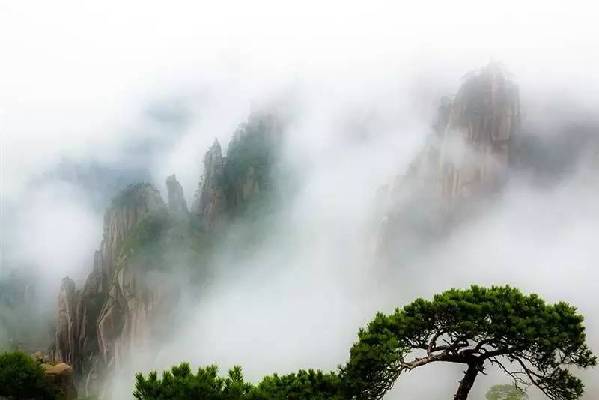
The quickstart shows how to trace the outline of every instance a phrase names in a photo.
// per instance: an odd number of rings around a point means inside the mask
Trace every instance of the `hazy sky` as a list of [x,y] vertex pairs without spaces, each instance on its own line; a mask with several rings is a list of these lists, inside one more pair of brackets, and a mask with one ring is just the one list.
[[[358,328],[376,311],[446,287],[479,282],[506,282],[576,302],[589,315],[593,343],[599,343],[596,299],[597,285],[595,233],[599,230],[596,186],[588,186],[583,170],[565,184],[549,192],[538,192],[516,181],[501,204],[478,223],[463,228],[443,246],[381,288],[380,282],[366,280],[367,248],[347,251],[368,240],[367,232],[349,233],[364,227],[377,188],[405,169],[428,133],[439,96],[455,93],[465,73],[496,59],[506,65],[521,89],[524,121],[546,126],[596,120],[599,101],[599,11],[592,1],[320,1],[64,1],[0,0],[0,117],[2,253],[35,269],[54,291],[65,273],[82,280],[90,269],[93,250],[99,246],[102,213],[82,187],[45,175],[62,159],[126,169],[143,164],[160,190],[167,175],[178,174],[189,202],[200,178],[202,155],[216,136],[224,143],[251,110],[273,102],[289,101],[294,111],[287,147],[288,160],[303,168],[303,187],[290,206],[286,221],[295,228],[288,236],[296,252],[273,251],[288,248],[279,239],[271,241],[249,262],[269,271],[284,262],[289,271],[264,284],[260,268],[229,287],[218,286],[189,322],[183,344],[169,346],[158,367],[185,357],[248,365],[252,377],[277,369],[294,369],[300,366],[333,367],[342,360]],[[242,338],[227,325],[233,320],[247,328]],[[352,133],[376,136],[369,141],[356,140]],[[188,350],[200,339],[210,346]],[[418,393],[419,384],[413,383],[405,393]],[[549,222],[548,215],[559,215],[560,224]],[[391,284],[396,283],[405,291],[398,294]],[[446,266],[459,265],[451,275]],[[314,240],[325,232],[327,241]]]
[[366,95],[386,87],[403,90],[414,82],[425,85],[431,74],[453,81],[467,71],[494,59],[505,63],[518,78],[536,86],[535,90],[557,91],[562,96],[569,96],[568,89],[576,91],[577,97],[598,101],[599,70],[597,10],[592,2],[576,1],[566,7],[562,1],[413,1],[307,1],[299,3],[282,1],[214,2],[192,1],[0,1],[0,127],[2,134],[3,192],[16,193],[28,176],[60,155],[110,158],[126,135],[148,135],[152,130],[144,111],[151,101],[172,97],[189,97],[207,107],[192,110],[204,116],[193,129],[209,140],[214,136],[225,136],[229,127],[213,116],[217,113],[239,117],[252,102],[273,95],[289,85],[304,85],[313,90],[325,90],[331,104]]

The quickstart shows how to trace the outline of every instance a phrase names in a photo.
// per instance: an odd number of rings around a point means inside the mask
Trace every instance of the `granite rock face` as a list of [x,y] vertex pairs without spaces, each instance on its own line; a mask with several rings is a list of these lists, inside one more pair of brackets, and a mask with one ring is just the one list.
[[222,154],[220,143],[216,140],[206,154],[203,161],[204,171],[193,208],[192,213],[209,227],[214,227],[220,217],[226,210],[225,188],[224,173],[225,159]]
[[510,144],[519,129],[520,119],[520,106],[518,88],[507,77],[500,67],[493,63],[478,72],[470,73],[453,100],[446,98],[442,99],[432,138],[412,165],[408,173],[408,179],[423,178],[437,180],[435,190],[449,203],[457,202],[485,192],[498,190],[505,178],[510,159]]
[[56,357],[66,363],[71,364],[78,358],[78,329],[79,327],[77,309],[79,301],[79,294],[76,289],[75,284],[69,277],[63,279],[58,299],[58,310],[56,340]]
[[168,194],[168,207],[169,213],[175,217],[180,218],[185,218],[188,214],[188,210],[186,201],[184,195],[183,189],[181,185],[177,180],[175,175],[172,175],[167,178],[166,183]]
[[47,364],[41,364],[46,378],[50,384],[54,386],[61,396],[60,398],[66,400],[77,400],[77,391],[74,383],[73,374],[73,369],[70,365],[63,363],[59,363],[55,365]]
[[264,114],[257,114],[251,116],[247,123],[243,125],[238,129],[228,147],[225,168],[225,174],[227,201],[228,210],[237,211],[246,209],[248,205],[261,200],[273,193],[273,186],[276,179],[273,175],[281,143],[281,136],[282,126],[281,121],[272,115]]
[[201,221],[204,226],[209,229],[225,225],[229,219],[245,211],[258,203],[262,203],[273,194],[274,182],[273,172],[280,146],[282,127],[281,123],[275,116],[267,114],[252,114],[247,122],[238,128],[228,146],[226,156],[223,156],[223,151],[217,140],[204,157],[204,171],[192,209],[192,214]]
[[118,267],[122,265],[123,257],[122,248],[131,231],[143,220],[150,215],[162,212],[167,209],[158,191],[149,184],[138,184],[131,186],[113,200],[112,205],[105,214],[103,236],[100,248],[94,255],[94,263],[93,268],[82,289],[76,290],[74,282],[68,278],[64,279],[59,296],[55,351],[55,359],[72,365],[85,394],[97,391],[102,372],[107,365],[112,365],[119,356],[111,344],[113,339],[120,336],[131,311],[122,299],[121,283],[116,279],[119,275]]
[[520,123],[520,105],[518,89],[499,65],[491,64],[466,76],[454,99],[446,98],[441,99],[437,119],[433,126],[432,132],[422,150],[410,165],[405,175],[399,176],[388,191],[386,209],[378,242],[379,253],[389,255],[394,259],[409,257],[410,252],[416,254],[421,248],[445,233],[454,222],[467,214],[472,214],[477,205],[499,193],[506,180],[511,160],[512,142],[518,134]]
[[[175,280],[176,274],[168,274],[172,264],[185,264],[186,256],[206,258],[209,254],[196,254],[194,249],[203,247],[198,241],[213,234],[216,227],[224,227],[227,221],[238,215],[251,204],[264,200],[273,189],[271,174],[280,137],[280,127],[273,116],[253,116],[236,132],[225,157],[219,143],[215,141],[204,157],[204,170],[194,204],[188,212],[182,187],[173,175],[166,179],[168,201],[166,205],[157,190],[150,184],[136,184],[129,187],[114,199],[104,218],[103,239],[94,256],[93,268],[80,290],[69,277],[63,280],[59,296],[53,362],[65,362],[73,366],[75,381],[81,394],[106,397],[104,380],[126,362],[133,351],[156,345],[160,336],[166,334],[181,291]],[[197,258],[189,265],[196,265]]]
[[499,66],[491,64],[478,73],[470,75],[460,89],[451,105],[451,110],[441,136],[439,165],[441,177],[441,189],[444,197],[456,201],[473,196],[487,190],[494,191],[498,190],[505,178],[510,160],[510,144],[520,126],[520,105],[518,89],[507,77]]

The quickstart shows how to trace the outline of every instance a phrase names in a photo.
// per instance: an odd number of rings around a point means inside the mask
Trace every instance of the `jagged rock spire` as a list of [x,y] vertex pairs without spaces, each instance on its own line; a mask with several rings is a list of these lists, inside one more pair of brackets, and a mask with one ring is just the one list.
[[188,215],[188,210],[183,191],[182,187],[178,181],[175,175],[170,175],[166,180],[167,189],[168,193],[168,209],[170,214],[175,217],[184,217]]
[[482,207],[483,200],[492,196],[500,191],[506,179],[512,151],[511,144],[518,131],[520,122],[520,105],[518,88],[499,64],[493,63],[479,70],[466,75],[463,83],[453,100],[447,97],[441,99],[438,116],[432,127],[433,131],[424,147],[410,166],[406,174],[398,177],[388,196],[386,210],[382,217],[381,232],[377,246],[379,254],[391,260],[406,260],[412,254],[419,254],[418,249],[443,236],[456,222],[476,213],[475,206]]
[[[441,99],[437,120],[433,126],[434,134],[408,171],[407,178],[414,180],[426,180],[427,190],[432,191],[439,190],[448,204],[459,203],[461,199],[479,195],[483,192],[494,191],[500,187],[510,160],[510,144],[519,128],[520,118],[520,105],[518,88],[499,64],[492,63],[478,71],[467,74],[464,82],[453,100],[446,97]],[[441,185],[435,189],[432,182],[437,182]]]
[[520,105],[518,88],[508,77],[502,66],[494,62],[475,73],[471,74],[463,84],[452,103],[446,126],[442,133],[439,164],[442,176],[442,190],[446,197],[450,199],[474,196],[482,190],[498,190],[509,162],[510,142],[519,127],[520,119]]
[[77,344],[78,336],[78,330],[79,326],[77,318],[78,293],[74,281],[66,276],[62,281],[61,287],[58,299],[58,310],[56,335],[55,358],[63,361],[71,365],[77,362],[79,357]]
[[151,184],[139,183],[128,187],[113,199],[111,206],[106,212],[104,218],[103,236],[99,250],[95,251],[93,269],[82,288],[77,290],[73,281],[67,278],[63,282],[59,298],[59,302],[55,349],[55,361],[66,361],[73,366],[78,380],[84,384],[84,394],[97,391],[102,384],[100,376],[106,365],[114,363],[116,352],[106,350],[108,337],[118,337],[118,328],[123,326],[112,322],[125,320],[124,315],[120,315],[109,324],[101,322],[107,320],[106,315],[110,315],[111,305],[119,289],[119,285],[115,278],[122,246],[138,224],[149,216],[166,211],[166,207],[158,191]]
[[204,172],[196,198],[192,209],[192,213],[197,216],[208,226],[214,226],[218,217],[226,208],[224,181],[224,170],[225,160],[222,154],[222,149],[218,140],[216,139],[204,158]]
[[[65,279],[59,301],[59,311],[55,345],[57,361],[68,360],[73,364],[76,377],[85,395],[102,393],[105,387],[104,383],[119,364],[125,360],[133,347],[138,348],[151,344],[155,333],[153,327],[163,325],[168,313],[163,312],[175,304],[180,290],[178,283],[164,275],[156,282],[156,275],[146,273],[153,266],[168,268],[169,260],[155,256],[153,244],[176,248],[192,245],[189,227],[184,224],[171,225],[173,215],[188,214],[181,184],[171,175],[166,181],[168,192],[168,204],[164,203],[158,191],[149,184],[132,185],[115,198],[104,219],[104,235],[99,249],[94,255],[94,266],[83,288],[77,290],[72,281]],[[216,139],[204,158],[204,171],[191,212],[198,217],[202,226],[207,228],[220,227],[225,220],[250,202],[268,193],[270,170],[274,157],[276,138],[280,129],[273,119],[254,117],[237,132],[236,137],[229,143],[227,157],[223,156],[223,150]]]

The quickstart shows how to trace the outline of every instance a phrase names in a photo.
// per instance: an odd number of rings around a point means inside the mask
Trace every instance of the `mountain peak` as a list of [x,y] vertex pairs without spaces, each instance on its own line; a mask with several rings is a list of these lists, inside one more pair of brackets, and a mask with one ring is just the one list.
[[171,175],[166,179],[166,183],[168,194],[168,209],[171,215],[175,217],[180,217],[188,215],[188,211],[187,206],[184,195],[183,189],[181,185],[177,180],[175,175]]

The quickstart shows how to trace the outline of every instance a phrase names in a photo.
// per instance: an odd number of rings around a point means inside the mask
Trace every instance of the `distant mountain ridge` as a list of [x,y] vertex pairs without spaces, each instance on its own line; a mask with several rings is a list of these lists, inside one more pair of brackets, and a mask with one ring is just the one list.
[[93,268],[83,287],[78,289],[70,278],[64,278],[59,295],[54,359],[73,365],[81,393],[94,394],[103,392],[103,382],[109,372],[121,364],[133,347],[147,345],[163,331],[170,310],[175,306],[181,290],[167,273],[160,275],[160,279],[153,279],[152,272],[166,272],[176,264],[191,266],[204,264],[210,257],[209,247],[221,230],[226,229],[228,221],[257,208],[263,209],[275,192],[275,184],[270,177],[280,141],[281,127],[276,117],[266,114],[254,114],[235,134],[224,157],[219,143],[215,142],[204,158],[204,171],[193,206],[188,210],[182,188],[175,176],[169,176],[166,181],[168,195],[166,204],[155,187],[146,183],[132,184],[112,200],[112,204],[105,214],[102,243],[94,256]]

